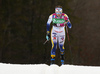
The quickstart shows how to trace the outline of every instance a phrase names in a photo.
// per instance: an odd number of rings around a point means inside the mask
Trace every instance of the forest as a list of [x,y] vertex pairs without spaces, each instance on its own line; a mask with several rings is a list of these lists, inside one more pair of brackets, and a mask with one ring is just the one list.
[[[65,48],[65,64],[81,65],[94,66],[100,66],[100,41],[100,0],[55,0],[0,0],[0,62],[4,63],[19,64],[50,64],[50,55],[51,47],[51,43],[49,40],[44,46],[43,42],[44,43],[46,39],[46,28],[48,17],[56,10],[54,10],[56,5],[61,5],[63,8],[63,12],[67,14],[72,24],[72,29],[68,29],[69,33],[70,42],[72,54],[70,53],[69,44],[67,36],[66,35]],[[59,48],[57,48],[56,55],[56,64],[60,65],[60,55]],[[51,26],[49,27],[52,27],[52,23]]]

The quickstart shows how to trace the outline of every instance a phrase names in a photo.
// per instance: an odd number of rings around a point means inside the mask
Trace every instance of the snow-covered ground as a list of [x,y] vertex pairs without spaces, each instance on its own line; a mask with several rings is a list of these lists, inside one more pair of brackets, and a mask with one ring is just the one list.
[[14,64],[4,64],[0,63],[0,74],[100,74],[100,67],[85,66],[81,66],[67,65],[63,65],[59,67],[58,65],[53,65],[49,66],[45,64],[40,64],[34,65],[36,64],[32,65],[34,64],[30,65],[24,65],[16,64],[18,65]]

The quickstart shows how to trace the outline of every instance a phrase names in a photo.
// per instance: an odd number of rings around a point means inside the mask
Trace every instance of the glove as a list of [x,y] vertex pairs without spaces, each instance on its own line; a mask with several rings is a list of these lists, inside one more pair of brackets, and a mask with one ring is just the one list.
[[47,32],[46,37],[46,38],[49,42],[50,38],[50,33]]

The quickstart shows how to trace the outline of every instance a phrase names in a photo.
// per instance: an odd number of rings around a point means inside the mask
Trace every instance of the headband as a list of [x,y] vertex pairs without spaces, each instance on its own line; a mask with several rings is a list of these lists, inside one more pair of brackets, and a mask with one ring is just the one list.
[[56,9],[55,7],[55,12],[60,11],[62,14],[62,8],[57,7]]

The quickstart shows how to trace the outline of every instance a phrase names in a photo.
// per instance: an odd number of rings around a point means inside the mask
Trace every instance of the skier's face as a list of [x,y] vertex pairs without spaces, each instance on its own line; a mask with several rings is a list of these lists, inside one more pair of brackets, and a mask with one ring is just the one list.
[[60,17],[62,13],[58,11],[57,13],[56,11],[56,14],[59,18]]
[[62,13],[62,8],[55,8],[55,12],[58,17],[60,17]]

